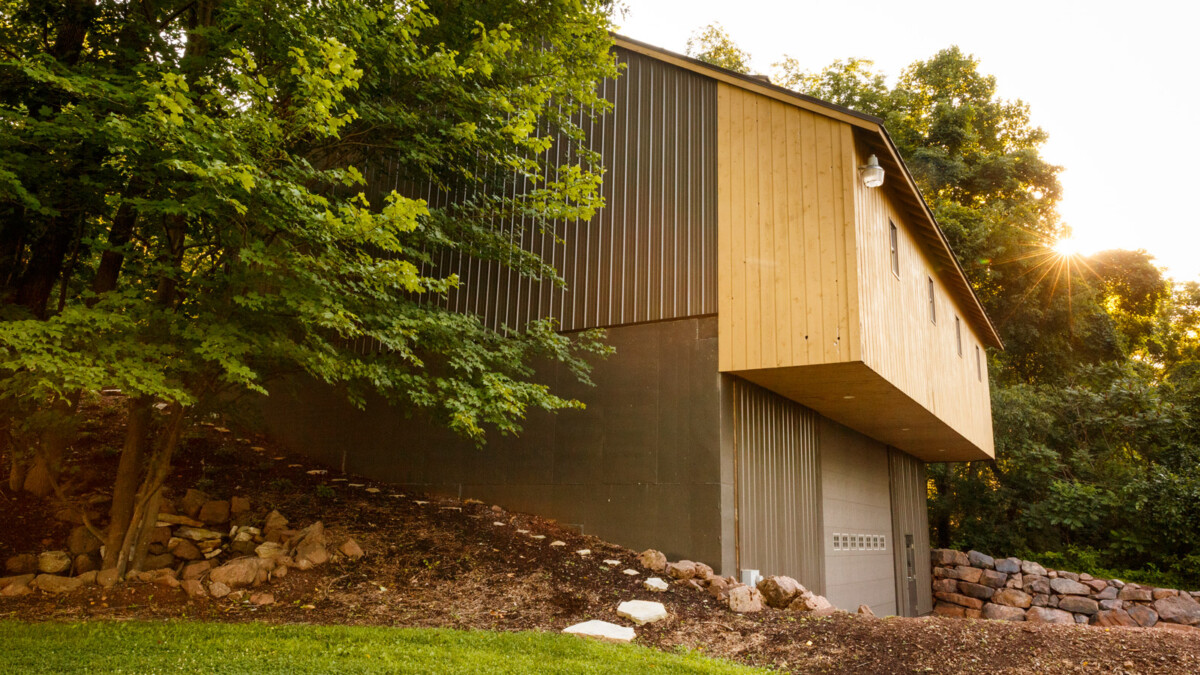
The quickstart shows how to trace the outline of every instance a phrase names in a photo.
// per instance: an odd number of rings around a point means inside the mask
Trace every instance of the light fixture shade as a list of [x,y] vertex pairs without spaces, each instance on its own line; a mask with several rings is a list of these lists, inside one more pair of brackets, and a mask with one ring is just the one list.
[[872,154],[869,157],[865,165],[859,167],[864,185],[869,188],[874,188],[883,184],[885,176],[884,170],[879,164],[876,155]]

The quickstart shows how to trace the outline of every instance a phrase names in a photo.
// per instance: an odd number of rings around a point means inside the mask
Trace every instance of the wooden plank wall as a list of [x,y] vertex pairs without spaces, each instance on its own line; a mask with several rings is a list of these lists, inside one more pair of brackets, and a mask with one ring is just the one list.
[[[888,184],[872,190],[855,181],[858,287],[862,333],[861,360],[871,368],[989,454],[994,454],[986,358],[981,358],[982,380],[976,374],[975,349],[983,349],[979,332],[971,326],[940,276],[954,271],[936,269],[919,244],[907,217],[888,196]],[[899,236],[899,278],[891,269],[889,220],[897,225]],[[928,278],[934,279],[937,323],[930,322],[928,308]],[[961,320],[963,349],[961,358],[956,350],[955,317]],[[867,152],[855,149],[854,165],[864,164]]]
[[721,82],[718,86],[718,260],[719,366],[724,371],[854,361],[859,359],[858,302],[855,279],[853,188],[847,182],[854,182],[854,140],[851,126]]

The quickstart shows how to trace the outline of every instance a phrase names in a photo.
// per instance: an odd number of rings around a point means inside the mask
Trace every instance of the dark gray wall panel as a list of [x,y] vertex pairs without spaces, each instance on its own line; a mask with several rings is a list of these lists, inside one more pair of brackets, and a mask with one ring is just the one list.
[[287,446],[350,472],[398,483],[414,490],[476,498],[579,526],[583,531],[635,549],[658,548],[672,559],[700,560],[732,575],[727,558],[733,542],[723,534],[722,497],[729,487],[722,479],[722,466],[732,448],[722,447],[722,376],[717,372],[716,318],[707,317],[612,328],[608,340],[618,351],[608,359],[597,363],[593,372],[594,387],[580,385],[567,372],[547,366],[538,378],[562,395],[583,400],[586,411],[532,412],[520,437],[493,437],[483,450],[376,400],[363,412],[349,407],[328,389],[307,381],[297,388],[298,395],[276,394],[262,404],[269,433]]
[[734,379],[733,422],[736,463],[738,549],[741,569],[758,569],[764,575],[782,574],[795,578],[812,591],[823,595],[825,584],[822,545],[820,462],[816,413],[767,390],[740,379]]
[[[495,223],[556,268],[567,288],[522,277],[498,265],[447,252],[422,272],[440,275],[458,274],[462,285],[443,301],[452,310],[479,315],[489,327],[520,327],[534,319],[554,317],[565,331],[712,314],[716,314],[716,84],[713,80],[632,52],[615,49],[616,59],[627,67],[622,77],[601,83],[601,93],[614,107],[604,117],[583,117],[590,148],[602,154],[605,173],[601,191],[606,204],[591,220],[556,223],[554,231],[543,232],[529,223]],[[374,181],[392,182],[384,187],[427,199],[432,206],[446,206],[455,196],[386,177],[389,173],[383,167],[371,173]],[[545,156],[557,166],[573,159],[555,146]],[[531,187],[520,180],[513,188],[516,195]]]
[[[924,462],[895,448],[889,448],[888,452],[895,551],[895,570],[898,613],[905,615],[923,615],[932,612],[932,585],[930,559],[926,475]],[[912,571],[915,577],[915,583],[911,582],[908,556],[905,542],[908,535],[913,536],[914,544]]]

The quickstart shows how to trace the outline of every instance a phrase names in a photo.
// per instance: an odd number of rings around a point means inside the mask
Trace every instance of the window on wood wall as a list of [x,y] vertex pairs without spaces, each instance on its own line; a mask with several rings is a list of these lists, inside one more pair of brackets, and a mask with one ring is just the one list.
[[982,382],[981,348],[977,345],[975,347],[975,358],[977,374],[977,379]]
[[959,357],[963,357],[963,352],[961,328],[961,324],[960,317],[955,316],[955,330],[957,353]]
[[898,231],[895,223],[889,220],[889,225],[891,268],[894,275],[899,279],[898,235]]
[[935,291],[935,287],[934,282],[931,277],[927,277],[928,298],[929,316],[931,322],[935,324],[937,319],[936,314]]

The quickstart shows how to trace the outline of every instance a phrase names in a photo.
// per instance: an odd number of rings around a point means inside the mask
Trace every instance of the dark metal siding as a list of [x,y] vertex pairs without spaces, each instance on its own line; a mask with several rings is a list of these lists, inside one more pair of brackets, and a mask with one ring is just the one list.
[[734,424],[736,467],[738,544],[741,569],[758,569],[764,575],[781,574],[791,576],[816,593],[823,594],[825,585],[817,415],[812,411],[748,382],[735,379],[734,398]]
[[[440,275],[459,274],[461,286],[443,301],[450,310],[479,315],[490,328],[518,328],[535,319],[554,317],[564,331],[712,314],[716,312],[716,81],[623,49],[615,49],[616,59],[627,67],[622,77],[600,83],[601,93],[614,107],[606,116],[582,116],[590,148],[603,157],[604,175],[601,191],[606,204],[591,220],[556,223],[552,232],[524,222],[496,224],[557,269],[567,288],[524,277],[494,262],[483,262],[455,252],[446,252],[422,272]],[[432,207],[443,207],[454,201],[455,195],[401,181],[387,187],[427,200]],[[545,157],[556,167],[576,159],[554,146]],[[515,196],[533,187],[520,179],[513,187]]]
[[915,547],[916,597],[916,614],[923,615],[932,612],[932,585],[929,549],[929,533],[926,498],[927,492],[925,466],[924,462],[899,450],[889,447],[888,451],[891,492],[896,579],[897,614],[906,614],[910,604],[910,592],[907,580],[905,535],[913,534]]

